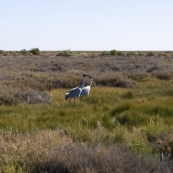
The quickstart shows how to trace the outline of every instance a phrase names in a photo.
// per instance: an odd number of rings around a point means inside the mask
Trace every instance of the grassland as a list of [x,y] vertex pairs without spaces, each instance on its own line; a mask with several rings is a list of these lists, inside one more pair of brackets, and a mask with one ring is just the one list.
[[[85,52],[81,53],[77,56],[61,56],[48,55],[43,53],[38,56],[29,55],[4,56],[4,53],[0,58],[1,62],[0,91],[0,154],[0,172],[71,172],[87,173],[104,172],[146,172],[170,172],[173,170],[172,166],[173,146],[173,83],[172,72],[173,57],[172,52],[154,52],[151,57],[148,52],[143,52],[136,54],[128,52],[123,52],[123,54],[112,56],[97,52],[88,54]],[[64,98],[65,91],[79,84],[83,73],[89,74],[96,77],[87,102],[84,97],[81,102],[76,98],[77,104],[75,110]],[[86,83],[90,82],[86,79]]]

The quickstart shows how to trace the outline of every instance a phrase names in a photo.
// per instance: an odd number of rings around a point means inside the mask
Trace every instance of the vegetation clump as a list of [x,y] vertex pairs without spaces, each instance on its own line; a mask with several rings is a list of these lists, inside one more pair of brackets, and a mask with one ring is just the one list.
[[131,57],[132,56],[137,56],[138,54],[136,52],[132,51],[130,52],[129,53],[128,51],[127,56]]
[[70,51],[70,49],[68,50],[59,51],[56,56],[65,56],[69,57],[70,56],[74,56],[75,55],[74,52]]
[[25,88],[25,89],[12,88],[7,86],[2,86],[0,90],[0,105],[10,106],[19,104],[19,103],[36,104],[41,103],[50,104],[51,102],[51,95],[50,97],[49,93],[37,90],[29,89]]
[[28,51],[34,55],[40,55],[41,53],[39,49],[37,48],[33,48],[30,50]]
[[155,53],[152,51],[151,51],[147,53],[146,56],[155,56]]
[[111,56],[117,56],[117,51],[115,50],[111,50],[110,53]]
[[19,52],[23,55],[27,55],[28,53],[29,52],[25,49],[23,49]]

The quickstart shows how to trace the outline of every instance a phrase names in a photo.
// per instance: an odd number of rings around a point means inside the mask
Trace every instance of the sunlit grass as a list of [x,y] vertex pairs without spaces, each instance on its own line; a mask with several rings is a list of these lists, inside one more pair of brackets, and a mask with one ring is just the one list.
[[[54,130],[57,129],[62,129],[67,135],[80,142],[90,142],[94,140],[98,141],[98,139],[93,137],[94,130],[97,129],[98,121],[105,130],[101,132],[101,137],[99,137],[99,141],[102,140],[103,144],[114,143],[119,143],[128,145],[139,152],[142,145],[141,152],[150,152],[152,147],[148,151],[147,147],[148,145],[148,141],[153,141],[158,138],[162,138],[172,131],[173,115],[173,110],[172,105],[173,101],[172,88],[173,81],[149,80],[147,81],[139,82],[134,89],[129,89],[106,87],[92,87],[90,94],[87,101],[83,98],[81,102],[78,98],[75,99],[76,103],[75,109],[71,106],[69,102],[64,99],[67,89],[57,89],[51,91],[52,99],[52,104],[37,104],[33,105],[23,104],[19,104],[15,106],[1,106],[0,115],[0,128],[5,130],[12,129],[14,133],[19,132],[26,133],[24,132],[29,132],[35,129],[39,130],[50,129]],[[126,136],[133,136],[133,141],[129,141],[129,137]],[[143,128],[143,132],[137,130]],[[134,132],[133,128],[138,129]]]
[[[65,141],[62,146],[79,146],[77,145],[92,147],[90,148],[101,146],[108,150],[109,147],[119,145],[127,148],[132,151],[144,155],[158,157],[161,151],[165,152],[169,151],[173,151],[172,139],[173,125],[173,110],[172,106],[173,100],[173,91],[172,87],[173,81],[168,81],[154,80],[150,79],[150,80],[137,83],[136,87],[128,89],[111,87],[92,87],[87,102],[84,97],[81,102],[77,97],[76,100],[76,108],[72,107],[69,102],[65,100],[65,94],[69,89],[58,89],[50,91],[52,98],[51,104],[18,104],[15,106],[1,106],[0,113],[0,124],[1,134],[0,138],[2,145],[1,150],[5,153],[6,148],[9,147],[7,155],[4,154],[3,158],[6,159],[6,163],[1,163],[3,170],[8,169],[8,172],[21,169],[24,172],[28,172],[24,170],[33,168],[33,164],[30,160],[34,159],[36,164],[35,167],[39,168],[41,163],[44,164],[39,158],[41,157],[45,159],[45,163],[50,156],[53,164],[56,159],[49,153],[52,152],[51,146],[55,149],[59,145],[57,140]],[[68,150],[60,148],[64,151],[60,151],[68,154]],[[25,152],[19,147],[23,145],[25,149]],[[99,151],[103,155],[106,151],[99,150]],[[24,161],[17,163],[17,160],[22,160],[23,157]],[[26,141],[30,139],[30,143]],[[13,153],[13,157],[11,157],[11,153]],[[10,162],[12,166],[8,166]],[[37,136],[32,135],[37,134]]]

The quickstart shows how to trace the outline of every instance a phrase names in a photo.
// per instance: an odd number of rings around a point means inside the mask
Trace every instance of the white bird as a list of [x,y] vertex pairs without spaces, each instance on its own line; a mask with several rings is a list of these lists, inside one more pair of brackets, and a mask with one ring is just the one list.
[[[92,76],[88,76],[90,81],[90,84],[87,86],[82,88],[82,93],[81,91],[80,98],[81,98],[83,97],[81,96],[86,96],[86,101],[88,96],[89,95],[92,83],[93,76],[92,78]],[[80,100],[81,100],[82,99],[80,99]]]
[[[84,87],[85,77],[88,75],[84,74],[83,75],[83,79],[81,85],[79,85],[79,86],[68,91],[68,93],[66,93],[65,98],[65,100],[68,100],[69,98],[69,101],[73,108],[75,107],[75,99],[76,97],[80,97],[81,91],[82,93],[82,88]],[[74,98],[74,106],[71,102],[71,99]]]

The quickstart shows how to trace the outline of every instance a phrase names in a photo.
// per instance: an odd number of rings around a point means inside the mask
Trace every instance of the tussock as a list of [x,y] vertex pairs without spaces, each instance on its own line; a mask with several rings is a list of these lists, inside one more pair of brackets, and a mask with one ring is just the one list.
[[37,90],[30,89],[26,88],[21,90],[13,88],[6,86],[4,86],[0,88],[0,105],[5,105],[7,106],[16,105],[20,103],[36,104],[37,103],[44,103],[48,104],[51,103],[51,98],[50,93]]
[[74,142],[61,131],[57,130],[55,131],[45,130],[43,131],[32,131],[31,133],[23,134],[12,134],[10,131],[6,132],[1,131],[0,136],[0,151],[1,155],[0,160],[0,171],[3,172],[18,172],[19,170],[24,173],[29,172],[36,173],[41,172],[56,173],[54,172],[69,173],[77,172],[80,173],[89,173],[98,172],[102,173],[109,172],[107,173],[120,172],[124,173],[128,172],[135,173],[157,172],[164,173],[166,169],[167,171],[171,171],[172,166],[158,160],[146,157],[142,157],[133,153],[127,149],[121,147],[116,145],[112,145],[105,147],[99,144],[96,146],[81,144]]

